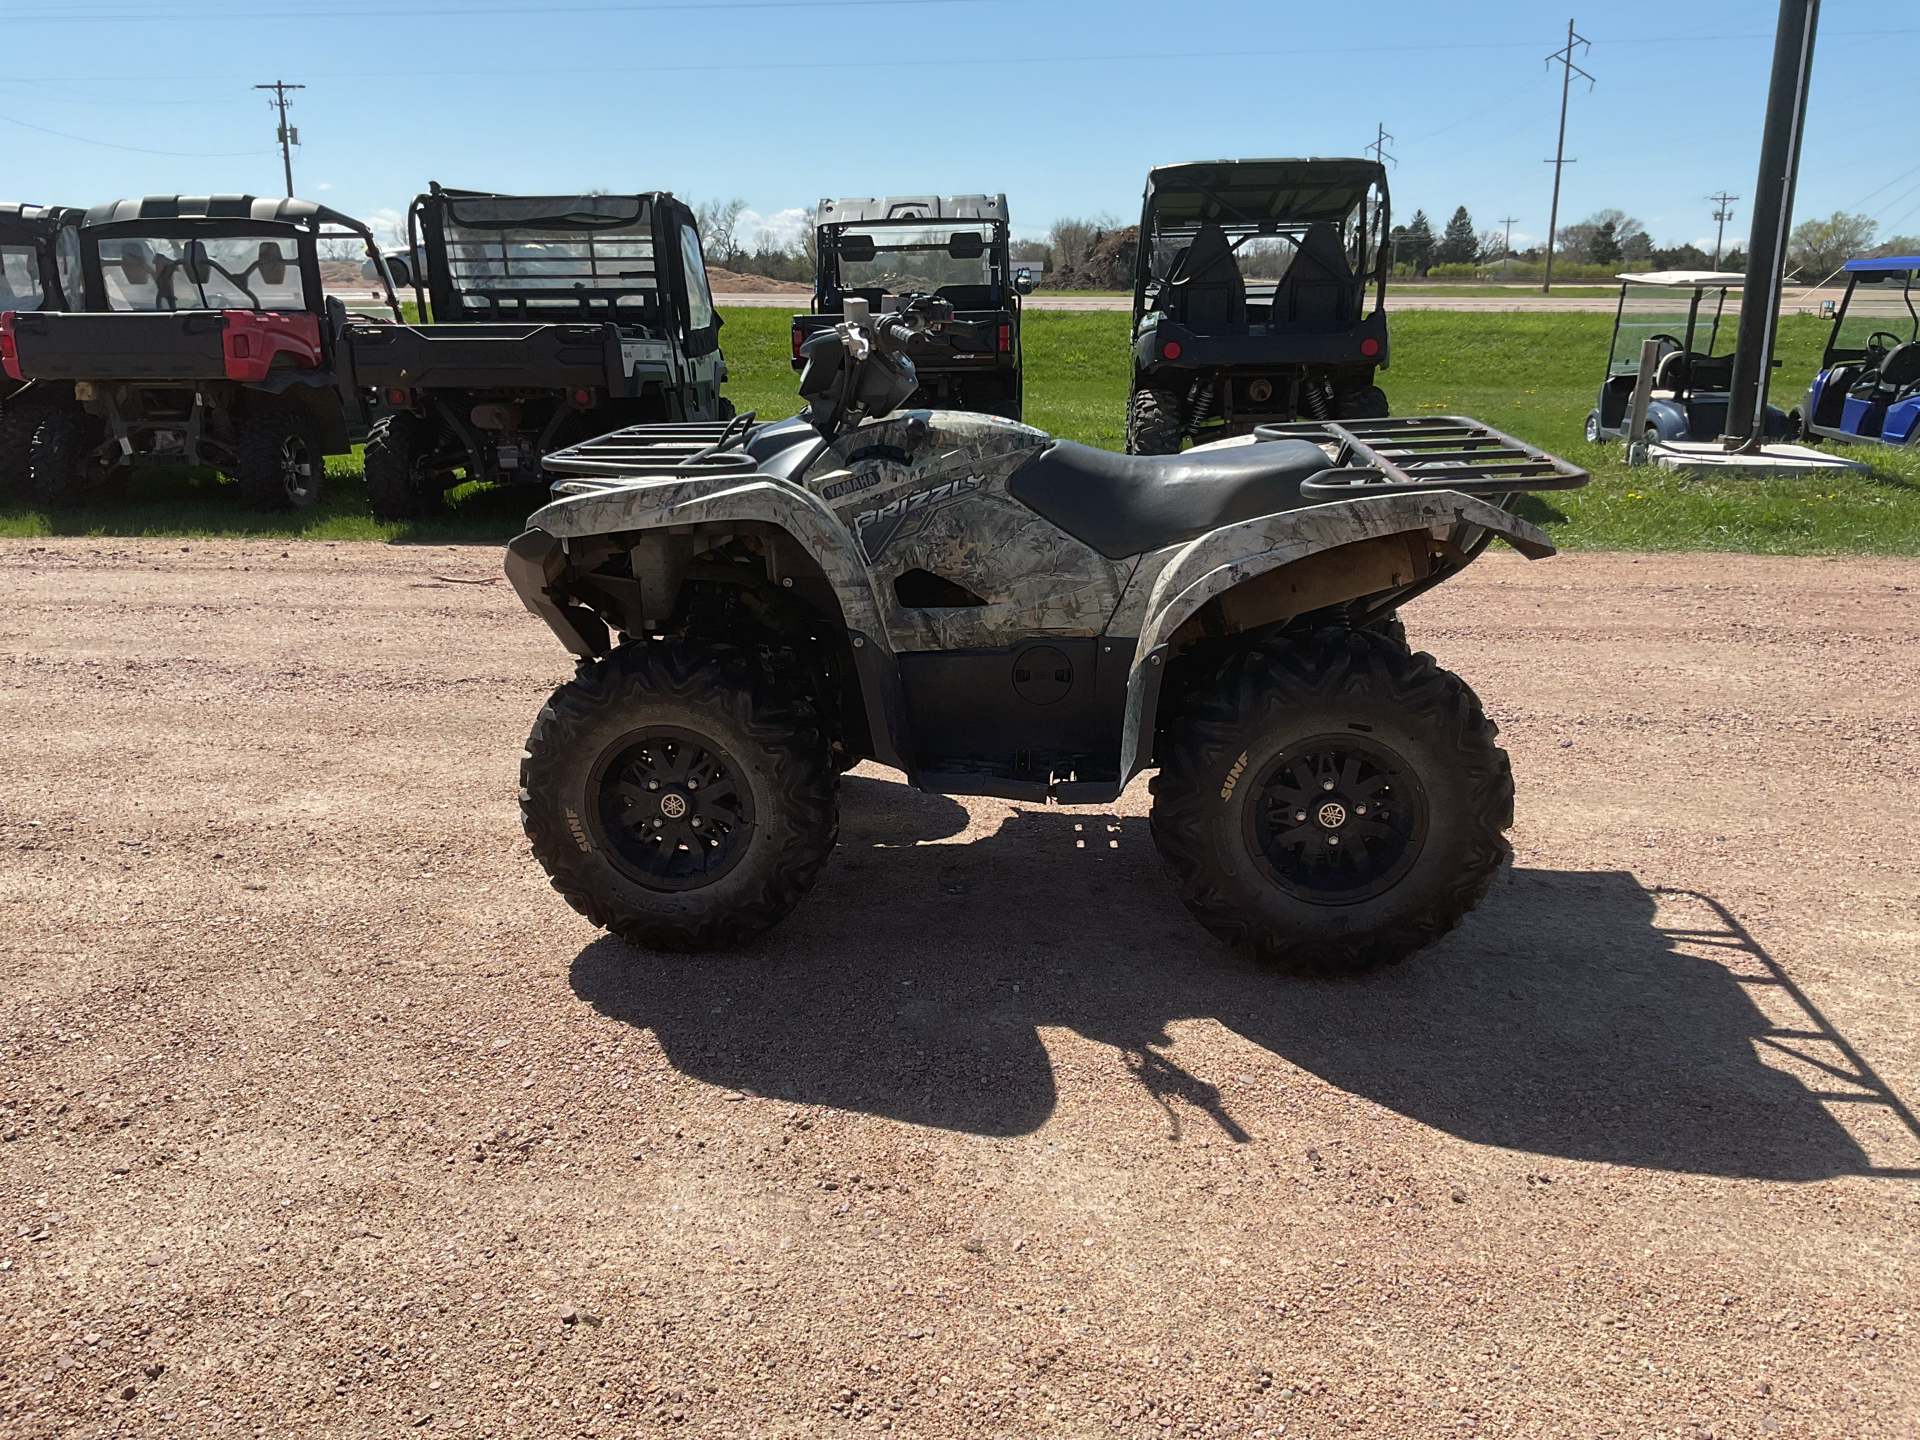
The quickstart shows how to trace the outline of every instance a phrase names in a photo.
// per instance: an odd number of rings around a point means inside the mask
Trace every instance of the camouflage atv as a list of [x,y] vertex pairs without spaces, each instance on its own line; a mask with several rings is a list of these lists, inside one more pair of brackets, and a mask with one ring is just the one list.
[[509,547],[505,570],[522,599],[580,660],[539,714],[522,760],[522,814],[534,852],[570,905],[638,946],[687,952],[738,944],[776,925],[810,889],[836,842],[838,772],[863,759],[896,768],[923,791],[1080,805],[1112,803],[1136,773],[1154,767],[1151,831],[1184,903],[1219,938],[1327,970],[1399,961],[1460,924],[1509,854],[1513,780],[1494,728],[1467,684],[1392,636],[1396,608],[1469,565],[1496,536],[1533,559],[1553,553],[1545,534],[1504,507],[1517,492],[1584,485],[1586,472],[1463,417],[1288,424],[1178,456],[1134,457],[1087,448],[995,416],[895,408],[917,384],[908,352],[950,312],[942,300],[913,296],[898,313],[849,316],[806,342],[802,413],[782,422],[635,426],[554,454],[547,466],[572,476]]

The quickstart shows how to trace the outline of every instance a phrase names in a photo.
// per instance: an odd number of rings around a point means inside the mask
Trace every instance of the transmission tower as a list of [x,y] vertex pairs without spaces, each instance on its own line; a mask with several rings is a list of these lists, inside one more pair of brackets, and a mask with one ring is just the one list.
[[1556,157],[1546,162],[1554,166],[1554,176],[1549,233],[1542,293],[1550,292],[1554,248],[1557,229],[1557,211],[1564,165],[1578,162],[1564,157],[1564,144],[1570,82],[1572,75],[1576,73],[1589,80],[1590,92],[1596,82],[1594,77],[1573,63],[1576,46],[1590,50],[1590,42],[1576,34],[1573,19],[1569,19],[1568,38],[1564,47],[1545,58],[1548,67],[1557,62],[1563,64],[1563,86]]

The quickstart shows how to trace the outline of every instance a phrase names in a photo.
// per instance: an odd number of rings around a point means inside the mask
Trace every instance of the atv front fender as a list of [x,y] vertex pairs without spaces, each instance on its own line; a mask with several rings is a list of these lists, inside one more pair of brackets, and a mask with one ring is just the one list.
[[[1188,543],[1145,556],[1109,627],[1110,634],[1127,635],[1137,623],[1139,637],[1130,671],[1120,759],[1121,785],[1149,763],[1160,689],[1176,631],[1209,602],[1250,581],[1312,555],[1365,540],[1421,533],[1468,553],[1486,532],[1497,534],[1530,560],[1555,554],[1555,546],[1540,528],[1483,500],[1438,489],[1431,493],[1369,497],[1312,506],[1223,527]],[[1408,592],[1424,587],[1409,582]]]

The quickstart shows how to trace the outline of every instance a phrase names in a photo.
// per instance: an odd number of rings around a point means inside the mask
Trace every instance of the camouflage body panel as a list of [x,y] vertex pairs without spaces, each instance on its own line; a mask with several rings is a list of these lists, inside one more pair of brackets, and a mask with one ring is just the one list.
[[[1052,438],[1018,422],[960,411],[917,411],[893,415],[838,439],[805,474],[803,485],[831,508],[863,558],[894,651],[939,651],[996,648],[1035,636],[1094,636],[1104,632],[1134,568],[1133,560],[1113,562],[1028,509],[1008,493],[1008,480]],[[966,588],[986,605],[921,609],[898,603],[894,581],[919,569]]]

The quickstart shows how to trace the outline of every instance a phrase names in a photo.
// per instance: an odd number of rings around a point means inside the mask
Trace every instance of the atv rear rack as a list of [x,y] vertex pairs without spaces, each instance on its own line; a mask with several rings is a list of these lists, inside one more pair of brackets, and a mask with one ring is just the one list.
[[1318,421],[1263,425],[1254,430],[1256,441],[1303,439],[1334,448],[1334,465],[1301,482],[1301,494],[1320,499],[1351,498],[1358,494],[1396,494],[1446,490],[1471,495],[1502,495],[1525,491],[1575,489],[1589,484],[1590,472],[1473,419],[1465,416],[1414,416],[1364,420]]

